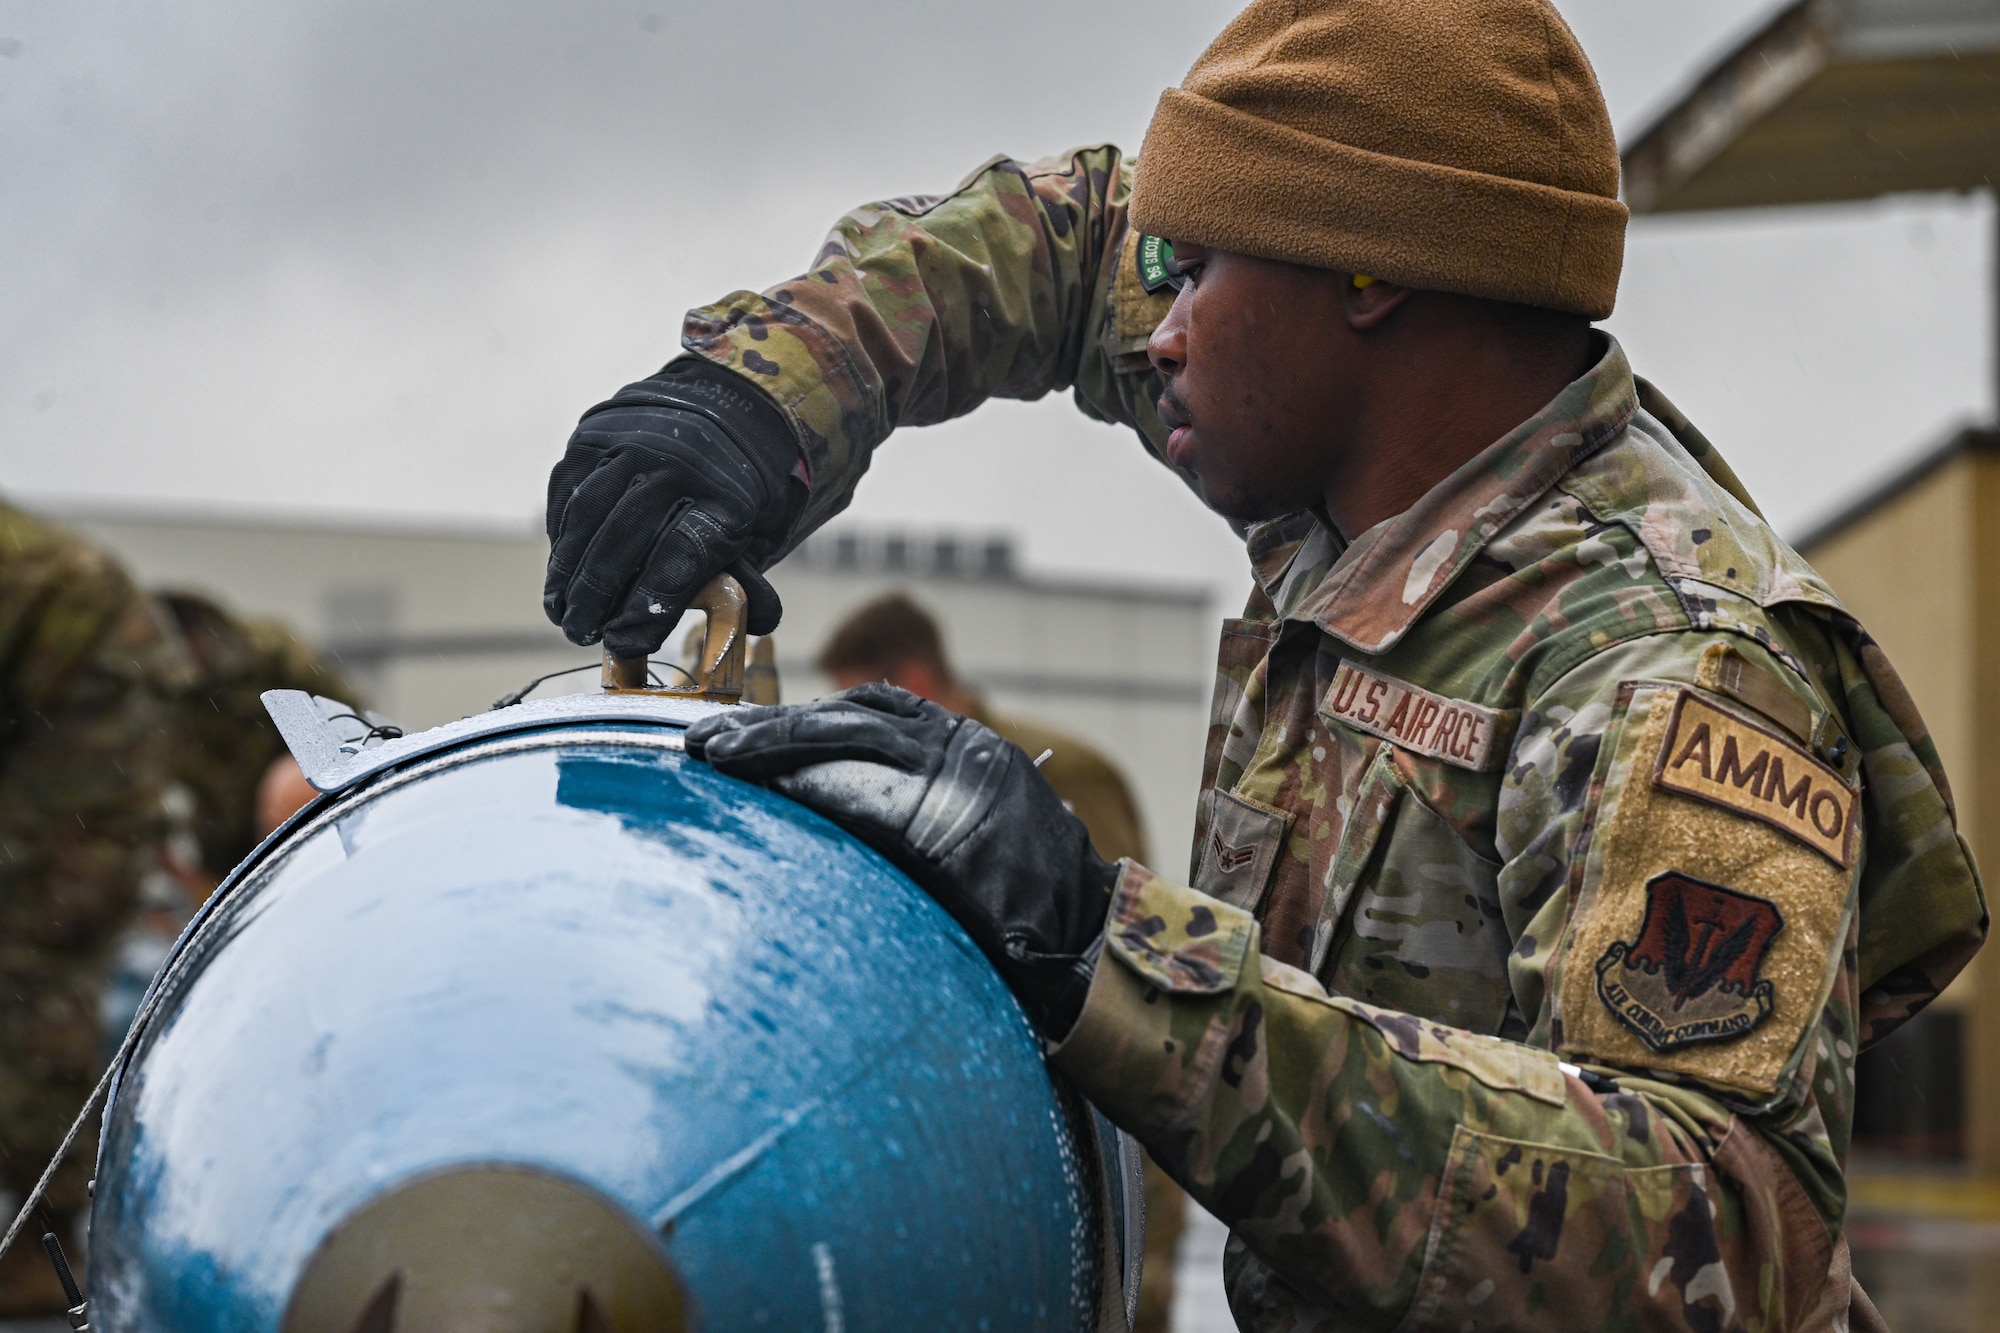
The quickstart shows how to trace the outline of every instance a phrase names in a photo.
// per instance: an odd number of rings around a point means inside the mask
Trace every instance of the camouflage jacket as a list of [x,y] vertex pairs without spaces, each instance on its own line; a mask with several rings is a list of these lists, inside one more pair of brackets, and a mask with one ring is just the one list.
[[194,672],[190,686],[177,697],[172,719],[176,742],[172,757],[173,776],[194,796],[193,830],[199,849],[200,869],[212,881],[227,875],[257,844],[256,810],[258,786],[270,764],[288,750],[260,701],[263,690],[296,689],[360,705],[360,697],[312,647],[278,622],[233,614],[208,597],[188,591],[168,590],[153,594],[183,637]]
[[166,822],[161,806],[169,753],[168,703],[187,682],[187,668],[173,636],[115,562],[80,537],[10,506],[0,505],[0,953],[89,951],[101,943],[107,923],[117,923],[128,912],[140,873],[152,867]]
[[[1306,514],[1258,526],[1248,536],[1258,591],[1224,632],[1191,888],[1126,863],[1088,1006],[1053,1061],[1232,1228],[1231,1306],[1246,1329],[1787,1329],[1870,1323],[1839,1241],[1855,1055],[1934,997],[1985,937],[1985,904],[1923,722],[1882,655],[1818,577],[1767,528],[1707,442],[1639,380],[1608,338],[1594,369],[1418,503],[1346,544]],[[886,202],[850,213],[799,280],[690,313],[683,344],[762,383],[792,415],[814,478],[808,525],[837,510],[889,430],[1067,386],[1087,413],[1132,425],[1157,456],[1162,438],[1143,346],[1167,299],[1148,291],[1125,216],[1127,169],[1114,148],[1036,164],[990,163],[948,197]]]
[[1095,851],[1106,860],[1148,860],[1140,818],[1129,788],[1117,767],[1094,748],[1075,737],[1049,727],[993,712],[981,701],[969,714],[1033,757],[1047,751],[1051,754],[1040,770],[1067,808],[1086,824]]
[[[39,1173],[97,1077],[99,997],[118,935],[132,916],[142,880],[161,871],[160,844],[168,826],[161,802],[168,779],[169,701],[185,682],[185,664],[172,637],[117,563],[73,533],[0,503],[0,1191],[24,1192]],[[89,1157],[81,1153],[60,1175],[50,1198],[58,1213],[81,1207]]]

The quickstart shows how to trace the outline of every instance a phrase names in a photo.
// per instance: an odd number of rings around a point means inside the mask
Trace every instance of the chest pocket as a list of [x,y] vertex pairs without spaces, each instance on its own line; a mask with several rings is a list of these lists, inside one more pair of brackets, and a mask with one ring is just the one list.
[[1479,854],[1414,789],[1402,766],[1426,763],[1380,742],[1356,794],[1346,830],[1327,874],[1326,906],[1315,935],[1311,970],[1331,992],[1487,1035],[1506,1033],[1513,1010],[1506,963],[1511,941],[1503,921],[1497,885],[1499,864]]
[[1293,817],[1233,793],[1215,790],[1205,840],[1199,856],[1193,888],[1254,914],[1259,912],[1269,888],[1278,856],[1282,853]]
[[1190,884],[1201,888],[1201,873],[1212,843],[1210,823],[1215,805],[1214,788],[1231,786],[1254,756],[1260,729],[1261,706],[1246,707],[1246,696],[1253,692],[1253,684],[1277,634],[1277,624],[1272,620],[1230,619],[1223,622],[1206,739],[1201,784],[1204,795],[1199,806],[1189,864]]

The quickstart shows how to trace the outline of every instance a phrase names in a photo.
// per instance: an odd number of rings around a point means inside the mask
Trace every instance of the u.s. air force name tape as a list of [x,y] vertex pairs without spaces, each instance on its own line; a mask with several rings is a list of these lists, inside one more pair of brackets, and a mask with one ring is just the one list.
[[1488,771],[1501,764],[1519,716],[1517,710],[1500,710],[1446,697],[1343,660],[1318,710],[1326,717],[1442,762],[1475,771]]

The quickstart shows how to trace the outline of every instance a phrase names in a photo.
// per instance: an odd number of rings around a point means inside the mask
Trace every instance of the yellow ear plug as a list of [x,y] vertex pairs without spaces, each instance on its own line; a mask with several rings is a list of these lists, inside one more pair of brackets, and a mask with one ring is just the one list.
[[1352,277],[1352,286],[1357,289],[1365,289],[1374,284],[1377,280],[1370,276],[1357,274]]

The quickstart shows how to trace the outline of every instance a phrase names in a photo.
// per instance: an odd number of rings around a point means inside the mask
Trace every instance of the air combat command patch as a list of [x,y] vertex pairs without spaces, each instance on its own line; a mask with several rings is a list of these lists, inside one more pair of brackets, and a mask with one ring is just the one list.
[[1773,940],[1783,926],[1782,915],[1773,903],[1668,871],[1647,882],[1645,915],[1636,940],[1613,942],[1595,965],[1599,995],[1613,1013],[1655,1051],[1741,1036],[1771,1015],[1775,999],[1773,983],[1758,974]]

